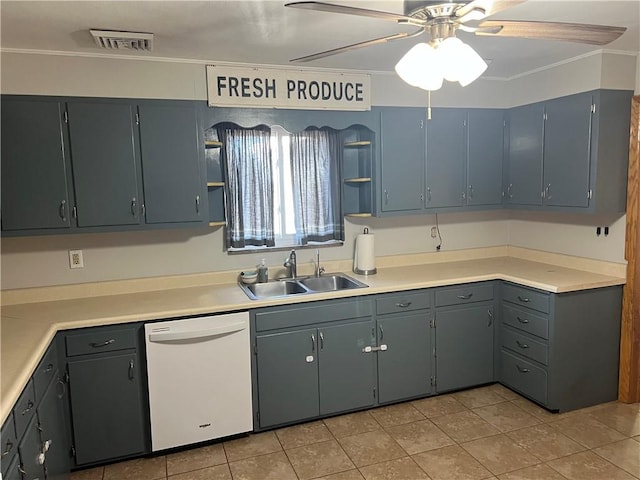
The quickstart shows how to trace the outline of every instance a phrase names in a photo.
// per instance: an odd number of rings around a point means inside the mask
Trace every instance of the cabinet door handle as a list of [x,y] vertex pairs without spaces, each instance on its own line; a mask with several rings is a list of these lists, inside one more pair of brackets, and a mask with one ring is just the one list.
[[316,339],[314,334],[312,334],[311,337],[312,348],[312,352],[315,352],[316,344]]
[[473,185],[470,184],[468,187],[468,198],[471,199],[473,198]]
[[200,195],[196,195],[195,200],[196,213],[199,215],[200,213]]
[[385,205],[388,205],[389,199],[388,191],[386,188],[384,191],[385,201]]
[[427,203],[431,202],[431,191],[430,187],[427,187]]
[[493,312],[490,307],[487,311],[488,319],[489,317],[488,325],[487,325],[488,327],[492,326],[494,315],[493,317]]
[[403,302],[399,303],[396,303],[395,305],[400,308],[405,308],[409,307],[412,303],[413,302]]
[[21,463],[18,467],[18,471],[23,475],[27,475],[27,472],[22,468],[22,464]]
[[379,324],[380,337],[380,341],[381,343],[384,337],[384,332],[382,323]]
[[58,379],[58,385],[62,385],[60,386],[62,387],[59,394],[57,395],[58,399],[63,399],[66,394],[66,384],[62,379]]
[[517,369],[520,373],[528,373],[531,371],[527,368],[524,368],[518,365],[516,365]]
[[549,183],[545,188],[545,196],[547,200],[550,200],[552,197],[551,190],[551,184]]
[[134,380],[134,371],[135,367],[134,360],[132,359],[129,364],[128,374],[129,380]]
[[457,295],[457,298],[463,300],[467,300],[472,298],[473,294],[474,293],[470,293],[467,295]]
[[513,188],[513,184],[509,184],[507,188],[507,196],[510,200],[511,199],[513,198],[513,194],[512,192]]
[[521,318],[520,316],[516,316],[517,321],[520,323],[524,324],[528,324],[529,322],[529,320],[525,318]]
[[525,343],[523,343],[518,340],[516,340],[516,343],[520,348],[525,349],[529,348],[529,345]]
[[29,400],[25,409],[21,411],[21,415],[23,415],[23,416],[27,414],[33,409],[34,405],[34,403],[30,400]]
[[67,220],[66,215],[66,200],[62,200],[59,207],[59,215],[63,222]]
[[14,446],[14,444],[9,440],[8,439],[5,445],[5,449],[2,453],[1,456],[4,457],[10,453]]
[[93,342],[89,344],[92,348],[98,348],[110,345],[111,344],[115,343],[115,339],[110,339],[106,341],[101,343],[99,343]]
[[324,336],[323,332],[320,332],[319,335],[319,346],[320,350],[323,350],[324,346]]
[[135,197],[133,197],[131,201],[130,209],[132,216],[136,217],[136,213],[137,201]]
[[526,297],[523,297],[519,295],[518,294],[517,299],[520,301],[524,303],[529,303],[530,301],[530,299]]
[[53,371],[54,367],[52,363],[49,363],[43,372],[44,373],[48,373],[52,371]]

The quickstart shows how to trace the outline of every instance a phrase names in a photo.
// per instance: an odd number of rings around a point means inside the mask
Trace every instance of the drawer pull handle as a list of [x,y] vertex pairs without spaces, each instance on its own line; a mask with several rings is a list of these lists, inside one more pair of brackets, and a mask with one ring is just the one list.
[[523,302],[524,303],[529,303],[530,301],[530,299],[526,297],[523,297],[519,295],[517,297],[519,301]]
[[27,414],[33,409],[34,405],[34,404],[30,399],[27,404],[27,408],[22,411],[21,414],[23,416]]
[[518,316],[516,316],[517,321],[523,324],[528,324],[529,322],[529,320],[525,318],[524,319]]
[[135,365],[133,360],[130,360],[128,374],[129,380],[134,380],[134,371]]
[[10,453],[14,446],[14,445],[9,439],[6,443],[5,449],[2,453],[1,456],[4,457]]
[[490,307],[487,311],[487,314],[489,319],[488,324],[487,326],[490,327],[492,326],[494,315],[493,316],[493,312]]
[[404,302],[400,303],[396,303],[395,305],[400,308],[405,308],[409,307],[412,303],[413,302]]
[[52,363],[49,363],[43,372],[44,373],[48,373],[52,371],[53,371],[54,367]]
[[104,342],[100,343],[93,342],[89,344],[92,348],[98,348],[110,345],[111,344],[115,343],[115,339],[111,339]]
[[517,368],[520,373],[528,373],[531,371],[527,368],[525,368],[518,366],[520,365],[516,365]]
[[529,345],[525,343],[523,343],[518,340],[516,340],[516,343],[520,348],[525,349],[529,348]]
[[462,300],[466,300],[472,298],[473,294],[474,293],[470,293],[467,295],[457,295],[457,298]]

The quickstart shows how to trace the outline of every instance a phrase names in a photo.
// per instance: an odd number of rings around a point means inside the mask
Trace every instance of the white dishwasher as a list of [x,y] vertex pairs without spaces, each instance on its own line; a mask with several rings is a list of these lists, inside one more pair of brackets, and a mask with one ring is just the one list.
[[145,324],[145,336],[148,373],[152,450],[157,451],[250,431],[253,429],[252,410],[249,321],[249,312],[235,313]]

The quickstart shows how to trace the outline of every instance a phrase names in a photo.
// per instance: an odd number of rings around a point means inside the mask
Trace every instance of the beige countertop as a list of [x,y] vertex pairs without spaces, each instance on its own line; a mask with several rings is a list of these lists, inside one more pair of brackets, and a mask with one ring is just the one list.
[[[135,293],[118,293],[118,282],[112,282],[106,291],[92,287],[88,289],[94,296],[80,295],[62,300],[36,301],[40,294],[42,298],[51,298],[44,290],[22,296],[31,300],[27,303],[16,303],[8,293],[3,292],[0,340],[1,355],[0,380],[0,421],[4,422],[11,409],[57,331],[66,329],[168,318],[249,309],[273,305],[290,304],[316,300],[347,297],[500,279],[556,293],[625,284],[624,266],[558,256],[534,251],[508,250],[494,248],[438,257],[438,263],[423,255],[407,256],[379,261],[378,274],[366,277],[349,273],[370,286],[363,289],[253,301],[249,299],[233,280],[234,276],[228,274],[210,278],[211,283],[201,284],[205,280],[165,281],[164,287]],[[336,262],[328,266],[331,271],[349,272],[349,262]],[[63,290],[53,288],[60,296],[64,297]],[[530,258],[538,261],[526,260],[518,257]]]

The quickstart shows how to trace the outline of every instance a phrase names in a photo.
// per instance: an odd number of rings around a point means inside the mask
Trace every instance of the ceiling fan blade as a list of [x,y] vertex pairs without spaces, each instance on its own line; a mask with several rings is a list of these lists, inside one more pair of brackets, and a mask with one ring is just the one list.
[[517,21],[510,21],[491,20],[482,22],[479,26],[482,30],[485,27],[503,27],[496,33],[481,30],[475,33],[479,35],[488,35],[512,37],[520,37],[538,39],[545,39],[565,41],[595,45],[605,45],[617,39],[626,31],[626,27],[619,27],[569,23],[549,22]]
[[387,12],[333,4],[315,1],[302,1],[284,4],[286,7],[290,7],[311,10],[354,15],[363,16],[397,22],[414,22],[415,20],[410,17],[404,15]]
[[361,42],[314,54],[293,59],[289,62],[305,62],[322,58],[369,46],[380,44],[399,39],[415,36],[422,33],[422,29],[414,33],[402,33]]
[[[489,16],[504,10],[526,2],[528,0],[475,0],[460,8],[455,11],[455,16],[463,22],[471,20],[478,20]],[[465,20],[464,16],[469,16],[469,18]]]

